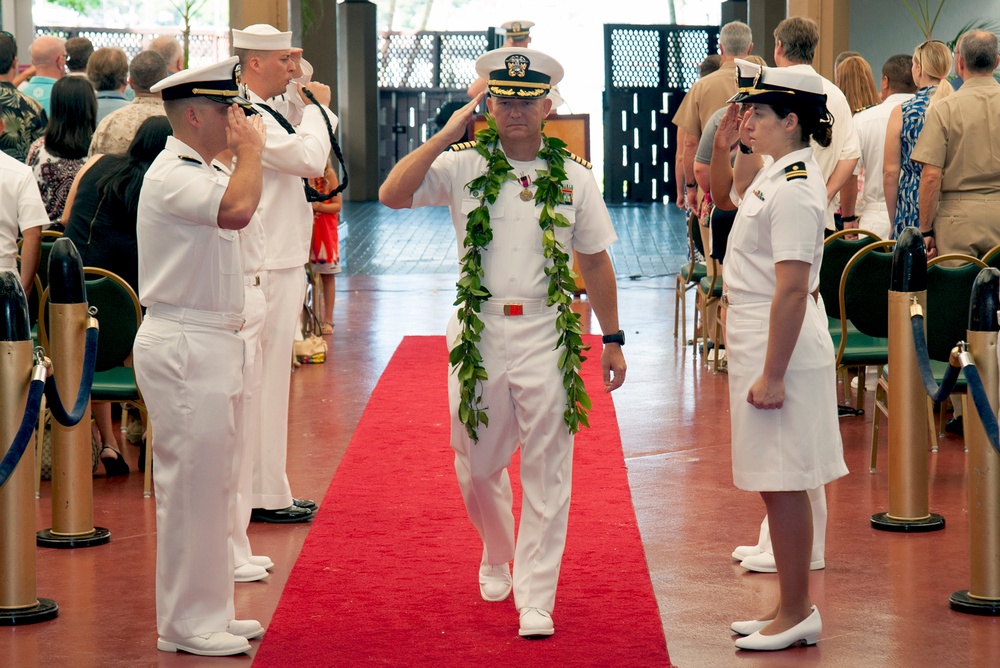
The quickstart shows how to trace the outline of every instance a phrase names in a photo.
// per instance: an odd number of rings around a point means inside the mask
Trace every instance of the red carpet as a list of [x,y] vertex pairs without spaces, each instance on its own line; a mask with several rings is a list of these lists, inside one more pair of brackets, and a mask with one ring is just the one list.
[[[631,501],[613,404],[601,388],[600,367],[595,353],[582,371],[593,400],[592,426],[577,435],[569,534],[554,611],[556,634],[545,640],[525,640],[517,637],[518,621],[512,598],[497,604],[481,600],[476,579],[482,545],[465,512],[455,477],[449,439],[446,387],[447,353],[443,337],[405,337],[377,385],[307,539],[254,661],[255,667],[365,666],[670,666],[665,641]],[[515,503],[519,506],[520,492],[513,469]],[[599,339],[588,337],[598,351]]]

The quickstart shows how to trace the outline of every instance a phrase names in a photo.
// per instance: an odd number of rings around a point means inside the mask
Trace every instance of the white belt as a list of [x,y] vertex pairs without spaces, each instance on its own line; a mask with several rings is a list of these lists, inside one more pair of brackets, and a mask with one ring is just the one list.
[[759,303],[768,303],[773,301],[773,297],[751,294],[747,293],[743,294],[724,291],[722,297],[722,301],[724,305],[743,305]]
[[244,275],[243,279],[243,283],[245,287],[258,287],[261,283],[260,274],[256,274],[252,275]]
[[515,316],[543,314],[548,308],[543,299],[527,299],[525,300],[515,300],[504,302],[488,300],[481,305],[481,312],[492,315]]
[[193,324],[231,331],[240,331],[244,325],[245,319],[238,314],[183,308],[165,304],[156,303],[149,306],[146,314],[155,318],[170,320],[183,324]]
[[0,258],[0,270],[8,270],[13,271],[17,269],[16,259],[12,259]]

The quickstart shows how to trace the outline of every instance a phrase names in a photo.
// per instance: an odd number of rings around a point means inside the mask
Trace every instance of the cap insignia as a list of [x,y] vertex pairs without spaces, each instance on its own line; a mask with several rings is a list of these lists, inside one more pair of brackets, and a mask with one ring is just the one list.
[[529,59],[524,56],[519,54],[509,56],[505,61],[506,62],[508,76],[524,78],[530,65]]

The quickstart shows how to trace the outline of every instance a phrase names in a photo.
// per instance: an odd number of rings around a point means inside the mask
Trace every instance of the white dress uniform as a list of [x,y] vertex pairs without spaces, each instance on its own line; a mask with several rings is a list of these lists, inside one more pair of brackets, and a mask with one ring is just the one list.
[[[306,283],[304,266],[308,261],[312,230],[313,213],[304,193],[302,179],[320,176],[324,172],[331,149],[328,131],[323,117],[328,117],[335,131],[338,119],[329,109],[311,104],[302,109],[284,101],[265,101],[249,90],[248,96],[265,120],[267,138],[263,155],[264,184],[258,212],[263,224],[266,245],[264,263],[260,274],[261,286],[267,305],[264,325],[260,337],[262,356],[259,429],[254,449],[252,506],[257,508],[278,509],[292,505],[292,495],[286,472],[288,411],[292,346],[304,299]],[[301,109],[301,121],[295,126],[296,134],[289,134],[268,111],[262,108],[265,104],[280,113]]]
[[182,638],[225,631],[233,615],[232,517],[239,464],[237,429],[244,368],[244,343],[238,334],[243,324],[244,293],[239,233],[217,227],[217,217],[229,176],[202,162],[195,151],[174,137],[168,137],[166,147],[147,171],[140,196],[137,218],[140,300],[148,309],[133,346],[135,373],[157,435],[154,444],[157,517],[156,603],[158,631],[161,637]]
[[823,242],[823,216],[826,194],[825,181],[809,147],[790,153],[759,171],[744,193],[730,237],[726,271],[728,295],[727,335],[734,483],[742,489],[757,491],[812,490],[847,473],[838,422],[833,348],[823,303],[810,297],[802,326],[785,375],[785,399],[782,409],[760,410],[747,403],[747,392],[763,371],[768,339],[770,311],[776,283],[774,264],[781,261],[800,261],[810,264],[809,291],[818,291]]
[[[49,221],[37,182],[30,168],[0,150],[0,203],[0,253],[0,271],[9,271],[17,274],[17,239],[20,231],[48,225]],[[38,271],[44,271],[48,268],[40,267]]]
[[[458,382],[455,372],[449,375],[451,438],[458,480],[469,516],[484,544],[483,563],[500,564],[514,560],[513,587],[515,606],[552,612],[565,540],[571,488],[573,439],[563,420],[567,399],[558,364],[556,309],[545,307],[548,285],[536,203],[519,199],[524,186],[513,180],[504,185],[490,212],[494,238],[483,254],[484,284],[492,294],[481,310],[485,326],[479,347],[489,379],[482,384],[483,405],[488,407],[489,427],[478,427],[479,442],[472,442],[458,416]],[[567,252],[599,253],[617,239],[597,184],[587,168],[567,158],[565,165],[571,203],[556,208],[571,222],[570,228],[556,228],[556,235]],[[484,172],[485,160],[466,142],[466,150],[447,151],[436,159],[413,198],[412,207],[448,204],[457,235],[459,259],[463,256],[467,214],[480,203],[466,190],[467,183]],[[515,547],[511,488],[507,468],[518,445],[523,492],[520,524]],[[542,159],[529,162],[510,161],[516,176],[535,177],[535,170],[547,168]],[[457,314],[451,318],[447,332],[449,347],[455,346],[460,330]],[[504,316],[504,303],[523,303],[523,316]]]
[[859,112],[854,116],[853,120],[862,155],[854,174],[859,174],[864,167],[864,178],[858,210],[859,216],[859,228],[873,232],[883,239],[889,239],[892,231],[892,223],[888,217],[882,178],[882,173],[885,139],[888,121],[892,110],[900,105],[905,101],[913,98],[914,94],[893,94],[879,104]]

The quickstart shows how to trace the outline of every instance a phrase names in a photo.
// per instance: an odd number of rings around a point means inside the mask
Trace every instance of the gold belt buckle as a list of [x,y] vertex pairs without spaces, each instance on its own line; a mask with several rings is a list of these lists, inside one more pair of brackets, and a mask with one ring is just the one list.
[[728,292],[723,292],[721,299],[722,303],[724,306],[728,307],[730,303],[729,300],[729,296]]
[[261,282],[260,281],[260,277],[259,275],[255,275],[253,281],[253,286],[255,287],[259,287]]
[[523,316],[523,303],[510,303],[503,305],[503,312],[505,316]]

